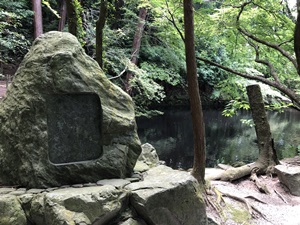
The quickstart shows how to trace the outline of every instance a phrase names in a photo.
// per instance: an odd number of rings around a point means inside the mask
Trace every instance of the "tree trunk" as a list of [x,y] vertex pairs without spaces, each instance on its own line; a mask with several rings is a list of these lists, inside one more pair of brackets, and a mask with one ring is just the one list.
[[67,13],[66,4],[66,0],[62,0],[61,2],[60,11],[60,18],[59,20],[58,31],[62,31],[63,30],[65,26]]
[[211,179],[220,179],[225,181],[229,180],[232,181],[243,177],[249,175],[254,171],[261,174],[265,173],[272,172],[275,165],[279,163],[274,147],[269,124],[267,118],[264,106],[263,99],[260,89],[259,85],[251,85],[247,87],[247,92],[252,113],[253,121],[254,121],[259,151],[259,156],[255,163],[248,164],[244,166],[237,168],[231,168],[227,170],[222,173],[210,178]]
[[253,85],[247,86],[247,93],[252,113],[253,121],[255,125],[255,128],[257,139],[259,151],[259,156],[257,162],[261,164],[264,168],[265,167],[273,166],[279,163],[276,154],[273,144],[273,140],[271,136],[271,132],[263,102],[263,98],[261,93],[260,86],[256,84],[257,85]]
[[[132,55],[131,62],[136,65],[137,65],[138,61],[139,51],[140,51],[141,41],[144,29],[145,21],[147,14],[147,9],[145,8],[140,8],[139,13],[137,28],[135,33],[132,50]],[[125,91],[129,94],[131,94],[132,88],[131,90],[130,80],[132,79],[133,75],[134,74],[130,71],[129,70],[126,76],[125,87]]]
[[67,13],[68,21],[68,31],[72,34],[77,37],[77,17],[74,2],[74,0],[65,0],[66,2]]
[[42,15],[42,11],[41,0],[32,0],[33,9],[34,13],[34,38],[36,38],[42,34],[43,34],[43,30]]
[[296,57],[297,65],[297,71],[300,76],[300,4],[299,0],[297,0],[297,17],[295,29],[294,34],[294,49]]
[[96,60],[101,68],[103,67],[103,31],[106,19],[107,9],[107,4],[106,0],[101,0],[100,13],[99,18],[96,23]]
[[124,4],[124,0],[115,0],[114,3],[115,8],[114,15],[115,20],[114,20],[112,24],[112,28],[115,29],[121,28],[122,26],[121,20],[123,19],[124,12],[123,7],[125,3]]
[[184,16],[185,38],[186,66],[187,70],[188,91],[190,100],[190,104],[192,117],[193,130],[194,148],[194,159],[192,175],[201,183],[204,183],[205,167],[205,158],[206,160],[205,151],[205,130],[203,116],[201,101],[199,90],[198,80],[197,75],[197,69],[195,52],[194,35],[194,26],[193,11],[192,0],[184,0]]

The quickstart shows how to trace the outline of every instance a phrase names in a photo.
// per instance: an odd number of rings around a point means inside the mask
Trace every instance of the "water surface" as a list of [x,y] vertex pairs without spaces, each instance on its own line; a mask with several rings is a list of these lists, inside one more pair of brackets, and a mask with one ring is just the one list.
[[[248,163],[256,160],[258,156],[258,150],[256,142],[256,136],[254,127],[241,123],[240,119],[251,119],[251,113],[248,111],[242,111],[233,117],[223,117],[220,110],[208,109],[204,111],[206,139],[207,161],[207,167],[212,167],[219,163],[224,163],[231,164],[242,161]],[[168,165],[176,169],[180,167],[186,169],[192,167],[193,157],[193,141],[191,115],[189,110],[167,110],[163,115],[154,117],[149,119],[145,118],[137,118],[138,132],[142,143],[148,142],[155,147],[161,160],[165,160]],[[295,156],[300,148],[300,139],[298,138],[300,133],[300,112],[292,109],[282,113],[276,112],[268,112],[268,118],[271,128],[272,134],[277,152],[279,158],[290,157]]]

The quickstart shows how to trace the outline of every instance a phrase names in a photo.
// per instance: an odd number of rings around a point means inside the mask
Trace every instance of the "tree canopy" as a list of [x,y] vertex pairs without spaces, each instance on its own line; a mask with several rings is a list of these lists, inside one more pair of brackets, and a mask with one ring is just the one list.
[[[67,16],[70,20],[65,26],[61,26],[62,20],[63,1],[52,0],[44,1],[42,5],[43,28],[44,32],[64,27],[64,31],[69,31],[77,35],[87,53],[92,57],[100,61],[103,69],[111,81],[125,89],[126,74],[133,74],[130,84],[132,89],[131,94],[141,115],[148,112],[147,107],[163,104],[187,104],[187,97],[185,71],[183,7],[183,2],[176,0],[142,0],[138,1],[108,0],[94,0],[84,1],[76,0],[72,6],[75,13]],[[195,40],[199,86],[205,102],[231,100],[235,101],[235,107],[247,107],[245,89],[243,85],[243,79],[252,79],[266,84],[278,90],[291,99],[296,105],[300,105],[299,94],[300,81],[298,63],[300,52],[298,33],[297,9],[289,5],[288,1],[238,0],[224,0],[222,1],[194,1]],[[6,1],[0,0],[0,37],[1,65],[18,64],[26,53],[33,39],[33,14],[31,2],[22,0]],[[140,47],[137,62],[132,62],[134,37],[137,30],[137,23],[139,16],[139,11],[143,8],[147,10],[140,39]],[[97,43],[96,38],[100,35],[96,31],[97,24],[106,19],[100,26],[103,34],[102,41]],[[106,7],[106,15],[101,17],[100,9]],[[102,50],[97,54],[97,46],[102,43]],[[69,12],[68,3],[74,1],[66,1]]]

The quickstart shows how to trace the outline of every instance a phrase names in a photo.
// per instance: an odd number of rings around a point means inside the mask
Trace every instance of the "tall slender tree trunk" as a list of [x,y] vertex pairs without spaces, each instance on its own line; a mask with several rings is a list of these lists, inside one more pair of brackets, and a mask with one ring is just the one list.
[[297,1],[297,5],[296,3],[297,9],[297,16],[295,28],[294,33],[294,49],[296,57],[297,65],[297,71],[300,76],[300,1],[298,0]]
[[231,168],[227,170],[222,173],[210,178],[211,179],[220,179],[225,181],[229,180],[231,181],[236,180],[245,176],[249,175],[253,172],[261,174],[268,173],[273,171],[275,165],[279,164],[276,152],[274,148],[273,141],[271,134],[270,128],[264,106],[263,98],[261,92],[259,85],[251,85],[247,87],[247,92],[252,113],[253,121],[254,121],[259,153],[258,159],[253,163],[249,164],[236,168]]
[[77,17],[74,2],[74,0],[65,0],[66,2],[67,13],[68,21],[68,28],[69,32],[75,36],[77,36]]
[[103,30],[105,25],[107,10],[107,4],[106,0],[101,0],[100,13],[99,17],[96,23],[96,60],[101,68],[103,67]]
[[115,20],[114,21],[112,24],[113,29],[117,29],[121,27],[122,25],[123,24],[119,22],[123,19],[124,12],[123,7],[125,3],[124,0],[115,0],[114,3],[114,9],[115,7],[114,16]]
[[279,163],[274,147],[273,142],[271,135],[271,131],[264,106],[263,98],[261,92],[259,85],[251,85],[247,87],[247,92],[252,113],[252,116],[255,127],[257,139],[259,151],[259,155],[257,163],[262,165],[258,166],[263,170],[270,166],[274,166]]
[[192,174],[200,183],[204,183],[206,153],[205,142],[205,129],[204,125],[203,114],[198,82],[197,73],[196,58],[195,54],[194,33],[194,28],[193,9],[192,0],[184,0],[184,16],[185,38],[186,66],[187,71],[188,91],[189,95],[192,118],[193,129],[194,149],[194,161]]
[[[137,65],[138,61],[139,51],[140,51],[141,41],[144,29],[145,22],[147,14],[147,9],[145,8],[140,8],[139,13],[137,28],[135,33],[132,50],[132,55],[131,62],[136,65]],[[134,74],[130,71],[129,71],[126,76],[125,87],[125,91],[129,94],[131,94],[132,88],[131,90],[130,80],[132,79],[133,75]]]
[[42,9],[41,0],[32,0],[32,4],[34,13],[34,38],[36,38],[42,34],[43,34],[43,30],[42,15]]
[[58,31],[62,31],[64,29],[66,21],[67,13],[66,4],[66,0],[62,0],[61,2],[60,11],[60,18],[59,20]]

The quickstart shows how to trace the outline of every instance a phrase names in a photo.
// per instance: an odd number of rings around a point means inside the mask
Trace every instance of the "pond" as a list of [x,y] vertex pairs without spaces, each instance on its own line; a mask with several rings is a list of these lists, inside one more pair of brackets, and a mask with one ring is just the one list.
[[[214,109],[207,109],[203,111],[205,123],[207,167],[213,167],[219,163],[232,164],[242,162],[247,163],[255,161],[258,156],[258,150],[255,131],[255,128],[241,122],[241,119],[251,119],[251,111],[240,111],[235,117],[225,117],[221,115],[222,111]],[[193,140],[191,115],[189,110],[175,109],[177,110],[168,110],[162,115],[149,118],[137,118],[138,129],[138,133],[142,143],[150,143],[155,147],[161,160],[165,161],[167,165],[176,168],[180,168],[187,169],[192,167],[193,159]],[[297,155],[300,150],[300,139],[298,138],[300,134],[300,112],[292,109],[289,109],[281,113],[279,112],[268,112],[268,117],[277,154],[280,159]]]

